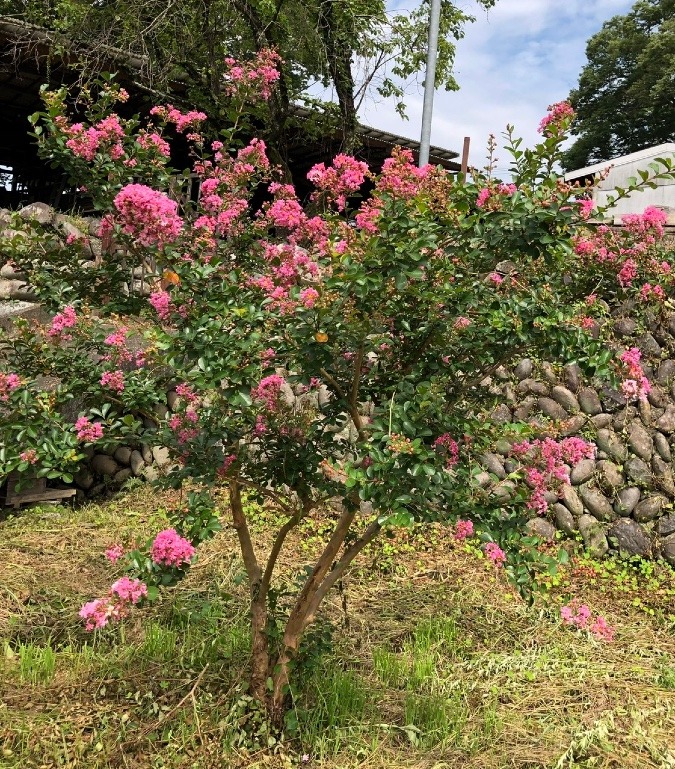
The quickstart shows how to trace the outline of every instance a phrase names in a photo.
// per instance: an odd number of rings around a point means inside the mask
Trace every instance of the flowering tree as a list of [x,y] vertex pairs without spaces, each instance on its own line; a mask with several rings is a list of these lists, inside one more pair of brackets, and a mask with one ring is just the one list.
[[[598,291],[638,292],[618,276],[624,252],[611,259],[588,253],[582,232],[586,209],[552,169],[571,115],[557,105],[542,125],[543,139],[533,150],[521,151],[517,139],[511,141],[513,182],[507,185],[477,172],[471,184],[432,167],[416,169],[408,152],[396,149],[377,178],[359,161],[346,155],[311,170],[316,216],[307,215],[293,188],[278,181],[260,140],[233,151],[218,141],[207,147],[198,127],[204,116],[160,107],[147,127],[108,112],[119,91],[108,85],[100,102],[91,105],[89,124],[70,123],[63,93],[49,94],[39,134],[42,149],[90,189],[102,211],[103,263],[109,285],[123,285],[130,264],[151,264],[156,283],[140,319],[90,311],[93,287],[82,284],[77,296],[62,285],[39,282],[43,269],[86,245],[52,242],[37,264],[29,238],[14,239],[15,256],[58,311],[48,330],[23,328],[6,352],[16,369],[0,380],[0,409],[18,409],[36,374],[56,374],[63,389],[89,406],[92,392],[107,399],[106,411],[84,413],[70,431],[82,443],[117,439],[123,430],[170,449],[177,463],[166,480],[176,488],[188,480],[199,489],[147,547],[125,554],[119,546],[108,553],[132,572],[81,611],[89,629],[103,626],[185,575],[200,544],[219,529],[211,492],[224,485],[229,491],[229,520],[237,535],[250,589],[252,643],[251,690],[276,722],[282,718],[291,675],[303,635],[327,594],[359,554],[386,527],[470,517],[482,526],[487,558],[505,567],[521,582],[529,567],[518,530],[526,510],[545,513],[544,488],[555,488],[567,478],[565,464],[589,455],[593,448],[580,439],[556,440],[554,425],[538,438],[517,424],[498,428],[522,439],[512,449],[531,488],[505,502],[486,496],[476,485],[477,457],[499,434],[487,416],[490,406],[481,380],[519,354],[576,359],[590,371],[607,375],[613,366],[607,337],[595,339],[606,305],[589,299],[586,284],[566,277],[592,258]],[[280,638],[269,632],[272,620],[271,594],[277,562],[289,532],[335,497],[342,503],[327,542],[293,601]],[[167,139],[175,130],[189,132],[202,191],[198,202],[179,207],[170,194]],[[263,556],[252,541],[244,496],[275,504],[285,515],[269,552]],[[16,432],[2,455],[3,470],[28,467],[19,450],[41,461],[42,444]],[[156,428],[142,427],[139,416],[149,416],[171,382],[178,397],[169,416],[155,419]],[[138,296],[121,296],[111,308],[117,313],[138,311]],[[351,207],[366,178],[373,181],[373,194],[358,208]],[[631,351],[620,363],[635,382],[639,361]],[[132,323],[146,335],[142,350],[132,351]],[[640,219],[643,233],[658,233],[655,213]],[[671,272],[660,267],[659,284],[668,290]],[[651,307],[658,306],[659,294],[652,291],[641,298]],[[474,528],[462,520],[457,536],[466,537]],[[652,263],[635,261],[638,274]]]

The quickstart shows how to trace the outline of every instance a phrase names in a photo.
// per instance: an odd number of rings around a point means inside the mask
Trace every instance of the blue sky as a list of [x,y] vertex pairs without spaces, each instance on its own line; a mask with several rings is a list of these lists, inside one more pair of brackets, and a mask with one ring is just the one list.
[[[564,99],[576,84],[585,60],[585,43],[611,16],[628,13],[635,0],[499,0],[494,8],[486,14],[471,0],[459,0],[463,9],[477,17],[477,21],[466,29],[466,37],[457,44],[456,76],[461,88],[456,92],[436,91],[431,144],[460,151],[464,136],[471,136],[470,163],[482,167],[488,133],[495,133],[499,140],[507,123],[512,123],[529,146],[536,141],[538,123],[550,103]],[[366,103],[361,110],[361,122],[412,138],[419,138],[422,103],[422,90],[414,86],[406,100],[409,121],[401,120],[395,112],[393,102]],[[505,168],[509,159],[501,151],[499,168]],[[397,7],[410,7],[414,0],[396,2]]]

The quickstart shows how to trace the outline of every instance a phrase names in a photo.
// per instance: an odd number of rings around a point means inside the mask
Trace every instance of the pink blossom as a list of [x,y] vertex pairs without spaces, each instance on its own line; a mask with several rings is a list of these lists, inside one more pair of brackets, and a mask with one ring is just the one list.
[[455,321],[453,325],[453,328],[460,330],[464,329],[471,325],[472,321],[468,318],[463,316],[459,316]]
[[504,280],[503,276],[496,272],[493,272],[488,275],[488,279],[490,280],[497,285],[500,285]]
[[492,561],[495,566],[502,566],[506,560],[506,555],[502,549],[494,542],[490,542],[485,545],[484,551],[487,557]]
[[116,596],[123,601],[135,604],[139,603],[143,597],[147,596],[147,586],[141,580],[134,578],[130,578],[125,576],[113,583],[110,589],[111,594]]
[[60,336],[63,340],[68,340],[72,339],[72,335],[63,333],[64,329],[74,327],[77,322],[77,316],[75,310],[71,305],[65,306],[62,312],[55,315],[52,320],[51,325],[47,332],[48,336]]
[[472,521],[459,519],[456,524],[454,536],[455,540],[460,541],[472,536],[474,532],[474,526]]
[[266,101],[270,98],[274,85],[279,80],[280,74],[277,68],[282,61],[280,56],[270,48],[260,50],[250,62],[240,62],[231,57],[225,58],[225,93],[229,96],[244,96],[259,97]]
[[163,193],[141,184],[129,184],[121,189],[115,198],[114,203],[119,215],[124,233],[133,237],[143,246],[156,246],[161,248],[177,239],[183,227],[183,221],[177,213],[178,204]]
[[32,465],[36,464],[38,460],[38,456],[37,452],[33,449],[29,449],[20,453],[20,460],[27,462]]
[[21,381],[18,375],[13,373],[7,374],[0,372],[0,400],[5,402],[9,400],[9,394],[20,387]]
[[195,553],[195,548],[189,541],[177,534],[176,529],[168,529],[159,533],[152,544],[151,553],[152,560],[157,564],[171,566],[177,568],[189,564]]
[[307,309],[311,309],[314,305],[319,297],[319,293],[314,288],[308,287],[310,288],[303,289],[300,293],[300,298],[301,302]]
[[604,617],[598,615],[594,617],[589,607],[585,604],[581,604],[575,599],[568,605],[561,607],[560,613],[564,624],[579,628],[583,630],[587,630],[596,638],[600,640],[612,641],[616,630],[608,624]]
[[595,207],[595,204],[592,198],[586,198],[578,201],[579,207],[579,213],[581,218],[585,220],[589,218],[592,212]]
[[281,389],[285,382],[284,378],[276,373],[262,379],[258,385],[251,390],[251,396],[254,400],[261,401],[269,411],[276,411],[280,395]]
[[547,115],[541,121],[538,128],[538,132],[546,136],[549,136],[560,132],[561,128],[567,124],[575,115],[574,111],[569,103],[565,101],[562,101],[549,106]]
[[110,372],[110,371],[104,372],[100,380],[101,385],[121,394],[125,387],[124,372],[120,370]]
[[124,555],[124,548],[120,544],[116,544],[104,551],[105,556],[110,562],[115,563]]
[[170,294],[163,290],[159,291],[156,291],[151,294],[148,300],[155,310],[161,320],[166,320],[170,317],[171,299]]
[[169,123],[173,123],[180,134],[191,128],[198,128],[201,123],[207,119],[207,114],[197,111],[190,111],[184,114],[170,104],[165,106],[155,106],[150,110],[150,114],[158,117]]
[[128,615],[131,606],[138,604],[148,593],[147,587],[141,580],[122,577],[112,585],[106,597],[89,602],[83,605],[78,615],[86,620],[85,627],[89,631],[106,626],[110,620],[118,620]]
[[340,154],[334,158],[332,167],[327,167],[322,163],[316,165],[307,173],[307,178],[316,186],[318,191],[325,194],[328,200],[335,202],[338,210],[344,210],[349,196],[358,191],[365,181],[369,173],[367,164],[348,155]]
[[75,424],[75,428],[77,432],[77,439],[82,442],[94,442],[101,438],[103,434],[103,425],[99,423],[91,423],[89,419],[83,416],[78,419]]
[[237,457],[236,454],[229,454],[223,461],[221,466],[216,473],[219,478],[222,478],[226,476],[228,471],[232,464],[236,461]]
[[637,263],[632,259],[627,259],[619,272],[617,277],[620,284],[624,288],[630,285],[637,275]]
[[145,133],[140,135],[137,140],[139,144],[143,149],[156,151],[160,155],[167,158],[170,156],[170,147],[167,141],[162,138],[159,134],[155,132]]
[[440,453],[444,454],[446,457],[446,467],[451,468],[458,464],[459,458],[459,447],[456,441],[447,433],[445,433],[436,438],[432,444],[432,448],[436,449]]
[[479,209],[485,206],[491,194],[491,190],[488,187],[481,189],[477,197],[476,201],[476,205]]

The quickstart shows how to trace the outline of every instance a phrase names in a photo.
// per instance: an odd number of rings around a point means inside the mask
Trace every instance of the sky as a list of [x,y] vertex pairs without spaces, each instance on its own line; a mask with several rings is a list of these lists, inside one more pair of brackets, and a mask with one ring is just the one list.
[[[635,0],[501,0],[487,13],[471,0],[457,0],[461,8],[478,19],[467,27],[465,37],[457,43],[455,75],[461,89],[455,92],[435,91],[431,144],[461,152],[464,136],[471,137],[470,164],[483,166],[488,135],[493,132],[499,141],[506,125],[515,124],[517,136],[522,136],[527,147],[537,141],[537,126],[548,105],[565,98],[577,84],[579,74],[585,63],[585,43],[610,17],[627,13]],[[362,107],[360,119],[365,124],[411,138],[419,139],[423,96],[421,89],[414,88],[406,99],[409,121],[399,119],[392,102],[367,103]],[[504,171],[509,157],[502,151],[498,153],[498,169]],[[412,0],[399,0],[393,7],[410,7]]]

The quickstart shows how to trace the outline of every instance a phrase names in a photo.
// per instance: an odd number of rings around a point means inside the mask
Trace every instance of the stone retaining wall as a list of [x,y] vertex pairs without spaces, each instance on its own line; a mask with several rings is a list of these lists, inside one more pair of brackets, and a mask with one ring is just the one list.
[[[557,367],[550,363],[538,364],[528,359],[518,362],[511,370],[501,369],[482,383],[487,398],[494,398],[493,421],[504,423],[523,420],[543,429],[551,425],[561,429],[564,435],[579,435],[596,443],[596,460],[584,460],[570,470],[570,484],[564,486],[560,497],[551,493],[547,517],[534,516],[527,526],[532,533],[551,539],[558,529],[570,536],[581,536],[587,546],[599,555],[616,548],[632,555],[663,557],[675,566],[675,484],[673,463],[675,456],[675,313],[650,320],[645,328],[639,328],[627,305],[617,312],[611,322],[626,348],[636,346],[643,352],[644,370],[653,385],[647,402],[628,404],[620,393],[605,384],[584,381],[578,366]],[[95,495],[109,487],[118,487],[132,477],[151,480],[171,467],[166,449],[142,445],[117,447],[110,455],[89,450],[88,462],[74,479],[81,495]],[[517,468],[508,457],[509,444],[500,440],[496,451],[483,456],[484,471],[475,480],[488,494],[507,499],[515,486],[507,476]],[[23,277],[5,264],[0,253],[0,299],[35,299]],[[22,209],[20,216],[60,228],[64,234],[85,235],[67,218],[40,203]],[[96,253],[97,220],[88,221],[86,234],[92,241],[92,253]],[[0,210],[0,229],[8,220],[8,213]],[[176,392],[168,392],[167,409],[173,405]],[[286,396],[289,403],[296,397],[290,389]]]

